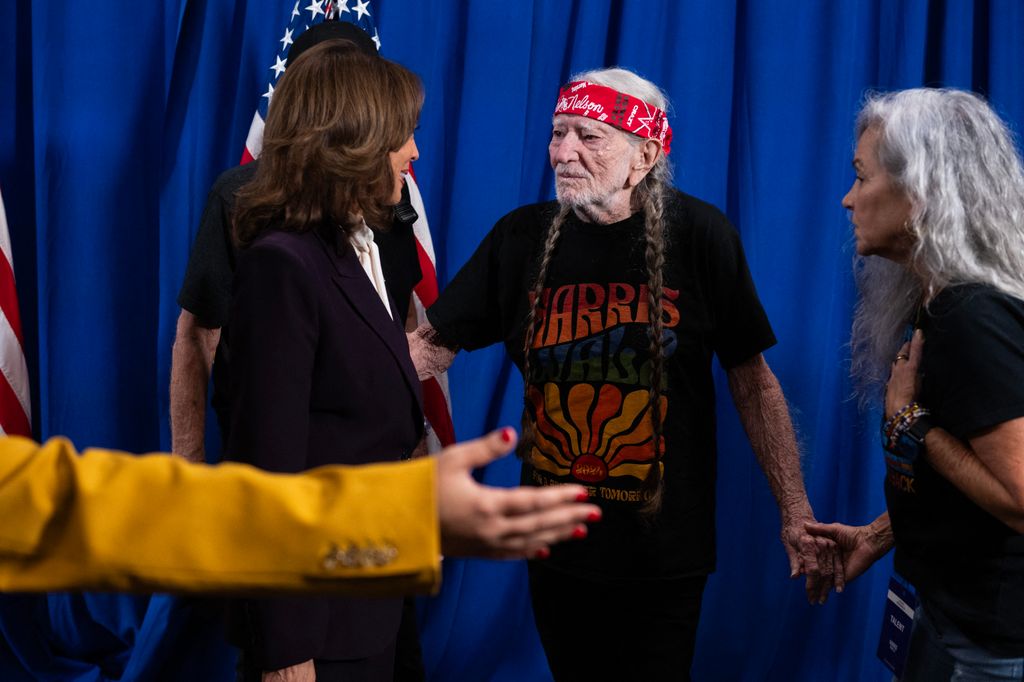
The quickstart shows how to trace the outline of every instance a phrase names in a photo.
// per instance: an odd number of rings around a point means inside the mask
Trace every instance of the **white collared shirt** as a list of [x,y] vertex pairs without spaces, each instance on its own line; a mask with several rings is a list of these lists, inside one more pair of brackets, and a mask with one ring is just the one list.
[[390,306],[378,248],[374,241],[374,236],[372,231],[363,221],[362,228],[349,235],[349,240],[363,269],[377,292],[389,315],[394,319]]

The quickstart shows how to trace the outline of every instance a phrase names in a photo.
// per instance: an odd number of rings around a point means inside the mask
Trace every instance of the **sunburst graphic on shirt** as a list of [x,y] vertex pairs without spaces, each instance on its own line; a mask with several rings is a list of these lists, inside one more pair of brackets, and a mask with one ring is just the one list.
[[[531,465],[558,477],[570,476],[585,483],[595,484],[610,478],[630,476],[640,480],[645,480],[654,459],[653,430],[649,413],[649,392],[645,389],[624,393],[616,385],[604,384],[598,388],[588,383],[573,384],[563,399],[557,383],[545,383],[543,389],[531,384],[526,395],[536,420],[535,440],[530,453]],[[668,401],[664,395],[660,397],[661,415],[666,414]]]

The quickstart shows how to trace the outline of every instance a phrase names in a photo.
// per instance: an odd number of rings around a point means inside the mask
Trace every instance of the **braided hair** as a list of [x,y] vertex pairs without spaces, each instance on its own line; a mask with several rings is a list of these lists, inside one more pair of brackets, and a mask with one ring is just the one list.
[[[660,509],[662,496],[662,476],[664,403],[663,283],[666,243],[664,216],[666,194],[670,186],[672,173],[667,157],[661,153],[650,171],[635,188],[631,200],[631,210],[644,214],[644,259],[648,283],[647,290],[649,315],[648,328],[650,367],[647,408],[652,428],[654,459],[643,484],[649,496],[642,512],[651,517]],[[563,204],[546,231],[537,261],[536,274],[530,293],[530,304],[523,344],[524,410],[522,424],[522,436],[516,453],[524,459],[533,447],[536,439],[536,415],[529,399],[531,376],[530,352],[536,343],[538,315],[549,270],[564,224],[572,209]],[[624,69],[612,68],[582,73],[572,77],[572,81],[583,80],[600,84],[634,95],[663,110],[667,110],[668,100],[657,86]],[[631,143],[640,144],[642,139],[629,134]]]
[[537,267],[537,274],[530,292],[530,308],[527,316],[523,347],[524,409],[521,428],[521,437],[517,447],[517,455],[522,459],[526,458],[535,441],[536,418],[528,398],[531,370],[530,356],[537,331],[537,320],[544,288],[555,248],[566,220],[572,209],[567,205],[561,205],[558,212],[547,229]]

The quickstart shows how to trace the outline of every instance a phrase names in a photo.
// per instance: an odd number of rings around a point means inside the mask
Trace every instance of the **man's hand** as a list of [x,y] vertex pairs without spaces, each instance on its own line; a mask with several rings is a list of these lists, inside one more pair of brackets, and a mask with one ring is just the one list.
[[806,531],[819,539],[826,538],[834,542],[839,550],[845,581],[852,581],[863,573],[876,561],[891,549],[893,540],[887,512],[867,526],[851,526],[837,523],[825,524],[814,522],[805,524]]
[[580,539],[586,535],[586,523],[599,521],[601,510],[595,505],[582,503],[587,497],[586,489],[576,485],[563,485],[540,487],[498,488],[481,485],[472,476],[472,471],[497,459],[511,451],[516,443],[515,431],[507,426],[482,438],[446,448],[437,457],[442,552],[452,556],[478,556],[490,558],[545,558],[551,545],[570,538]]
[[762,356],[759,354],[727,371],[730,390],[742,423],[778,504],[781,516],[781,538],[790,563],[791,577],[803,574],[807,576],[806,589],[809,603],[823,603],[837,576],[834,544],[829,539],[811,537],[804,529],[805,522],[814,522],[814,516],[805,491],[794,430],[781,386]]
[[450,347],[445,344],[429,322],[425,322],[407,335],[407,339],[412,360],[417,372],[418,377],[421,381],[440,374],[447,370],[452,363],[458,351],[458,347]]
[[805,527],[809,524],[817,524],[809,508],[805,514],[784,517],[781,533],[782,541],[790,563],[790,577],[795,578],[802,574],[806,576],[805,586],[808,603],[824,604],[833,585],[838,593],[845,588],[845,574],[844,567],[837,555],[835,543],[829,537],[811,535]]
[[313,660],[309,660],[302,663],[281,669],[262,673],[261,682],[315,682],[316,678],[315,669]]

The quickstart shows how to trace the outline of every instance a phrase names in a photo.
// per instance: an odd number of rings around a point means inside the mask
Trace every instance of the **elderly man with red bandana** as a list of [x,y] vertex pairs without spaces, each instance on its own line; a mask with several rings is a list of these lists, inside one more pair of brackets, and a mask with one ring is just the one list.
[[[534,616],[555,679],[688,679],[705,581],[715,564],[714,506],[716,457],[712,356],[723,365],[744,427],[780,507],[783,543],[794,575],[808,574],[808,599],[820,602],[833,584],[833,547],[810,539],[803,524],[814,516],[805,492],[793,430],[782,390],[761,354],[776,341],[755,290],[737,233],[717,208],[672,188],[669,155],[672,138],[665,96],[658,87],[625,69],[608,69],[579,74],[559,92],[549,150],[558,201],[520,207],[499,220],[427,315],[430,321],[411,335],[411,349],[421,377],[445,368],[459,349],[473,350],[501,341],[525,378],[522,483],[541,486],[570,481],[586,485],[592,499],[602,507],[604,519],[583,541],[542,553],[529,567]],[[595,636],[615,646],[594,646]]]

